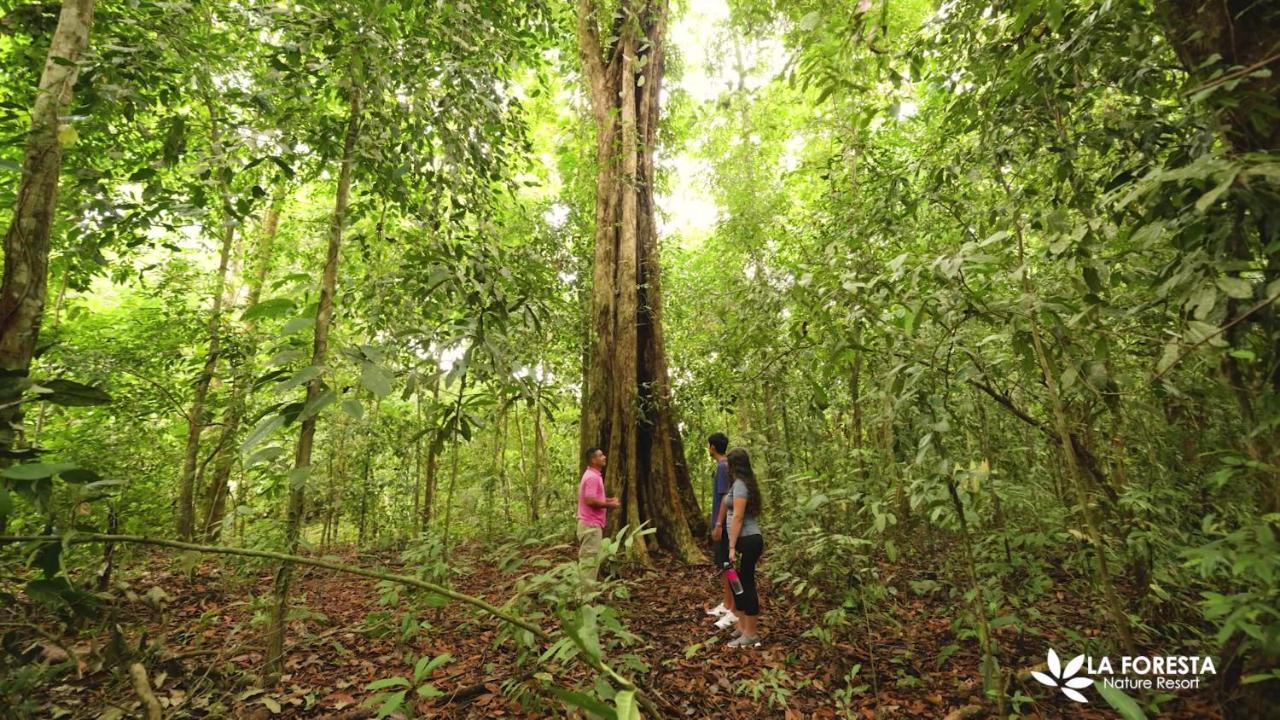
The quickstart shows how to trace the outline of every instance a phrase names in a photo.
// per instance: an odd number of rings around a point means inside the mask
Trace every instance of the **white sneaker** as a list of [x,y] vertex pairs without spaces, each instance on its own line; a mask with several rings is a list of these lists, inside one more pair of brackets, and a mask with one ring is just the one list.
[[728,643],[727,642],[727,647],[754,647],[762,645],[759,636],[746,636],[745,634],[739,636]]
[[729,612],[730,612],[723,602],[714,608],[704,611],[708,616],[719,617]]
[[732,611],[728,612],[713,624],[718,628],[725,629],[738,622],[739,618]]

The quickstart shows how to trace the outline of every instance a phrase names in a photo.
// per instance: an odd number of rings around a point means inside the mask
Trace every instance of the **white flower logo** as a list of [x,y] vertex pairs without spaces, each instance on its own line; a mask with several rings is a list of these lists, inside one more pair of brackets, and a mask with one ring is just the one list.
[[1087,677],[1075,677],[1082,667],[1085,661],[1085,655],[1080,655],[1071,660],[1064,670],[1055,651],[1051,648],[1047,654],[1048,675],[1037,671],[1032,671],[1032,676],[1041,684],[1051,687],[1060,688],[1067,697],[1074,701],[1082,703],[1088,702],[1087,698],[1078,691],[1092,685],[1093,680]]

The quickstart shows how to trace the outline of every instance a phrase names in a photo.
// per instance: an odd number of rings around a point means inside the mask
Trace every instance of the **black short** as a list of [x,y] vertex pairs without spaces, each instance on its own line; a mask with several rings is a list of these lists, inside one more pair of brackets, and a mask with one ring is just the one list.
[[719,540],[714,543],[715,564],[717,568],[723,568],[729,563],[729,554],[728,531],[723,529]]

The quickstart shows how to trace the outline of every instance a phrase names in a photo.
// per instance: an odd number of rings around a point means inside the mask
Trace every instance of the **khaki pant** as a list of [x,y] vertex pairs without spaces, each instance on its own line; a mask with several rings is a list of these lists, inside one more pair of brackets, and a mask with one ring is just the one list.
[[578,521],[577,538],[579,545],[579,551],[578,556],[581,576],[584,582],[594,582],[598,576],[603,533],[602,528]]

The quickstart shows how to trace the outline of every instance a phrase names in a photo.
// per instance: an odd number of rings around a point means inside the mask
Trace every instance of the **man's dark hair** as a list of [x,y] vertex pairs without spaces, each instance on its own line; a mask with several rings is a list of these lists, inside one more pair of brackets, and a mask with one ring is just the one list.
[[709,445],[715,449],[717,453],[724,455],[729,444],[728,439],[725,433],[717,432],[712,434],[708,438]]
[[597,452],[601,452],[602,448],[594,446],[587,449],[584,454],[583,458],[585,465],[590,465],[592,459]]

